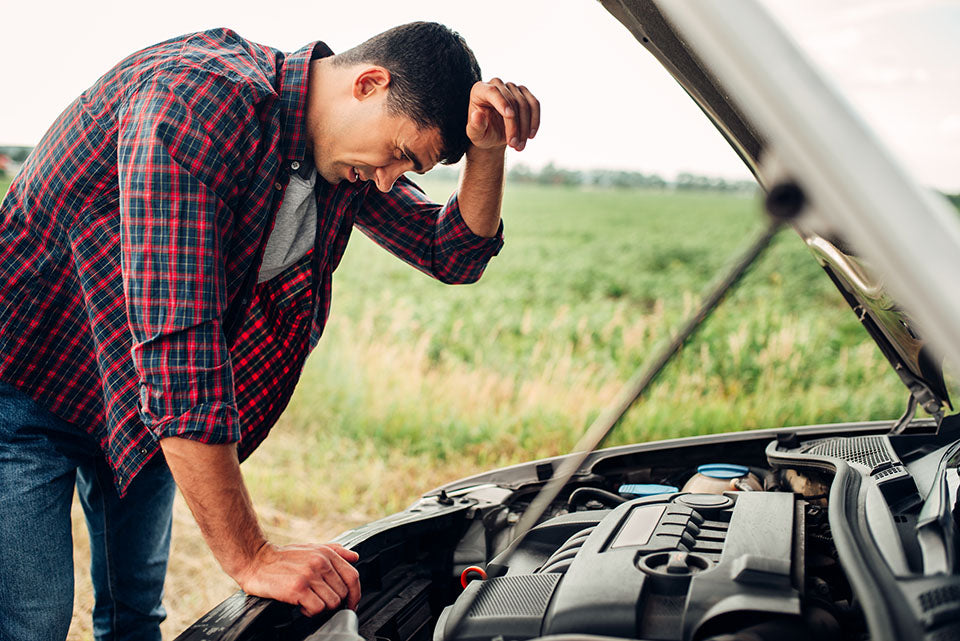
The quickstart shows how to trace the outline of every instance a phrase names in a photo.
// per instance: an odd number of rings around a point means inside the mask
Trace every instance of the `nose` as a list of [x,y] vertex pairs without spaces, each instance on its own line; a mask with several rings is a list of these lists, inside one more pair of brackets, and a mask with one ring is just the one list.
[[398,178],[404,171],[404,166],[399,163],[393,163],[386,166],[376,168],[374,172],[374,179],[378,189],[385,193],[390,191]]

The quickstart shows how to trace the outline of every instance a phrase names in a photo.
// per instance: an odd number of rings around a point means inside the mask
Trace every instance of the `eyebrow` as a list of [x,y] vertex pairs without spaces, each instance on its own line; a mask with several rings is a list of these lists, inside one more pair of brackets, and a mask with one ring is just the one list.
[[419,173],[423,171],[423,167],[421,163],[415,154],[407,147],[403,145],[402,149],[403,153],[413,162],[414,166],[414,170]]

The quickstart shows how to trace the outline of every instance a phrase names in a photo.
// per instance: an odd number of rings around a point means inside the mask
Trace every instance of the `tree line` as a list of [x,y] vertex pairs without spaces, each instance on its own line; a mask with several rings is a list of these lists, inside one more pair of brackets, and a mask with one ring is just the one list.
[[658,174],[633,171],[604,169],[572,170],[560,167],[551,162],[538,170],[519,164],[512,167],[508,173],[508,179],[514,182],[552,185],[581,186],[604,188],[639,188],[739,192],[751,192],[758,188],[754,180],[730,180],[687,172],[680,173],[672,180],[667,180]]
[[[680,173],[672,180],[667,180],[658,174],[633,171],[604,169],[574,170],[560,167],[551,162],[541,168],[535,169],[523,164],[512,165],[507,172],[508,182],[560,186],[568,186],[621,189],[659,189],[740,192],[752,193],[758,188],[754,180],[730,180],[686,172]],[[430,175],[442,179],[456,180],[459,173],[459,168],[439,166],[430,171]]]

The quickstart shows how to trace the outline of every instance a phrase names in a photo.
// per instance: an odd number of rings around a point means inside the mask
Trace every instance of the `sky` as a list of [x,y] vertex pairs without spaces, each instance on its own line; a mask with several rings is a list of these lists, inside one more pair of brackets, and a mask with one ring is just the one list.
[[[460,32],[475,51],[485,77],[495,76],[527,85],[542,102],[542,124],[537,137],[520,153],[509,151],[508,161],[538,167],[550,162],[572,169],[607,168],[656,173],[668,179],[683,171],[733,179],[750,177],[743,165],[683,91],[622,25],[594,0],[486,0],[482,3],[426,0],[350,2],[288,0],[277,6],[251,0],[165,0],[162,4],[109,0],[22,2],[5,1],[0,26],[0,63],[5,71],[0,91],[0,144],[34,144],[60,111],[113,64],[137,49],[182,33],[228,25],[245,37],[289,52],[319,38],[339,52],[389,27],[414,20],[439,20]],[[960,0],[762,0],[768,8],[914,176],[926,185],[956,194],[960,186]]]

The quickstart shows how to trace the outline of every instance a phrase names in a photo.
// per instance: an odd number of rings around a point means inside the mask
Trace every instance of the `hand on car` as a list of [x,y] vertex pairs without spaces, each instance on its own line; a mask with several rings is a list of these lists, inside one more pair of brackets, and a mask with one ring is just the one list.
[[360,585],[358,571],[350,564],[360,559],[358,554],[337,544],[276,546],[267,542],[258,550],[254,559],[245,571],[237,579],[240,586],[246,593],[275,599],[300,606],[302,612],[309,617],[326,610],[332,610],[343,604],[349,609],[355,609],[360,598]]
[[474,146],[483,149],[493,149],[509,146],[519,151],[524,148],[528,139],[535,137],[540,124],[540,104],[536,97],[524,86],[509,82],[505,83],[497,77],[487,82],[476,82],[471,89],[467,123],[467,134]]

